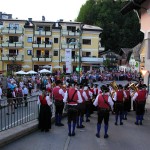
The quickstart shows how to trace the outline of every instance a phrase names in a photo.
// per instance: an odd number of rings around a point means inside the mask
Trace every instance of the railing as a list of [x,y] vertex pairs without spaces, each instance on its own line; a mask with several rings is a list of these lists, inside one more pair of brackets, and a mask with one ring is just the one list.
[[[30,101],[31,97],[28,97],[27,102],[27,104],[23,97],[18,97],[14,99],[9,99],[9,100],[7,103],[6,100],[0,100],[0,132],[6,130],[23,124],[33,120],[38,119],[39,109],[38,110],[37,100],[37,96],[32,97],[32,101],[31,99]],[[13,103],[12,104],[9,102],[13,101]]]
[[3,61],[13,61],[11,60],[19,61],[23,61],[24,59],[24,55],[8,54],[2,54],[1,59]]
[[40,61],[51,62],[52,60],[52,56],[32,56],[32,61]]

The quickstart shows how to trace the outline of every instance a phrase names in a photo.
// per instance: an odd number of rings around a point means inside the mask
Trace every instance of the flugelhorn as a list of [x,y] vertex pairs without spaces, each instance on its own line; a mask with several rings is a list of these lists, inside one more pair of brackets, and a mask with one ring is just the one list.
[[118,89],[118,87],[115,81],[114,81],[110,83],[110,85],[116,92]]
[[133,94],[132,92],[131,97],[133,97],[136,91],[137,93],[138,89],[138,85],[136,85],[133,83],[131,83],[128,87],[133,90]]
[[138,90],[138,85],[136,85],[133,83],[131,83],[128,87],[134,91],[135,92],[139,91]]

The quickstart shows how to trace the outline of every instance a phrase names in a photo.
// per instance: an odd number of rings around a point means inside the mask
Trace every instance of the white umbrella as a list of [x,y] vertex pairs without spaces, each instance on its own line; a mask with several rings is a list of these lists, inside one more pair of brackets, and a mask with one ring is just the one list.
[[60,66],[55,66],[52,68],[57,69],[63,68]]
[[22,71],[15,72],[15,74],[21,75],[25,75],[27,73],[25,72],[21,70]]
[[21,66],[24,68],[32,68],[28,65],[23,65],[25,66]]
[[31,70],[26,73],[28,74],[36,74],[38,73],[32,70]]
[[48,65],[46,65],[41,68],[48,68],[48,69],[52,67]]
[[38,72],[43,73],[50,73],[52,72],[46,69],[43,69]]

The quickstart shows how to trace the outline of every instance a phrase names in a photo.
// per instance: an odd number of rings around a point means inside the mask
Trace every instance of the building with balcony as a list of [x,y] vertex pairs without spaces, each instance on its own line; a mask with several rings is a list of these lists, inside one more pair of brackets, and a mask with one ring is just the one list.
[[[99,27],[82,24],[81,22],[64,22],[62,19],[56,22],[44,21],[46,20],[38,21],[33,21],[31,17],[27,20],[23,20],[8,18],[4,18],[6,19],[1,18],[0,23],[0,52],[1,56],[0,59],[0,70],[8,72],[13,70],[13,72],[17,71],[21,69],[23,65],[29,65],[32,70],[38,71],[41,66],[48,65],[54,66],[59,65],[64,69],[61,71],[65,71],[66,67],[65,50],[67,49],[71,49],[71,55],[72,71],[75,71],[80,62],[82,69],[86,71],[92,69],[95,65],[99,65],[103,62],[103,58],[98,58],[99,50],[104,49],[101,47],[100,40],[99,36],[103,30]],[[76,41],[77,44],[71,45],[70,43],[70,39]]]

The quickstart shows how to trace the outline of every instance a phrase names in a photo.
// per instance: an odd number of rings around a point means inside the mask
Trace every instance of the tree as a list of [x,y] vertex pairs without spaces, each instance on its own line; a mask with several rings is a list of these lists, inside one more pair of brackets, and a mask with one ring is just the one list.
[[130,13],[126,15],[123,15],[120,13],[121,7],[122,9],[126,2],[125,0],[87,0],[87,1],[80,9],[80,11],[76,20],[76,21],[85,23],[86,24],[95,25],[101,27],[103,30],[101,37],[102,46],[104,46],[105,50],[109,50],[113,51],[117,53],[120,49],[121,48],[131,48],[135,46],[139,43],[143,41],[144,35],[144,34],[140,32],[140,26],[138,18],[134,12],[130,12]]

